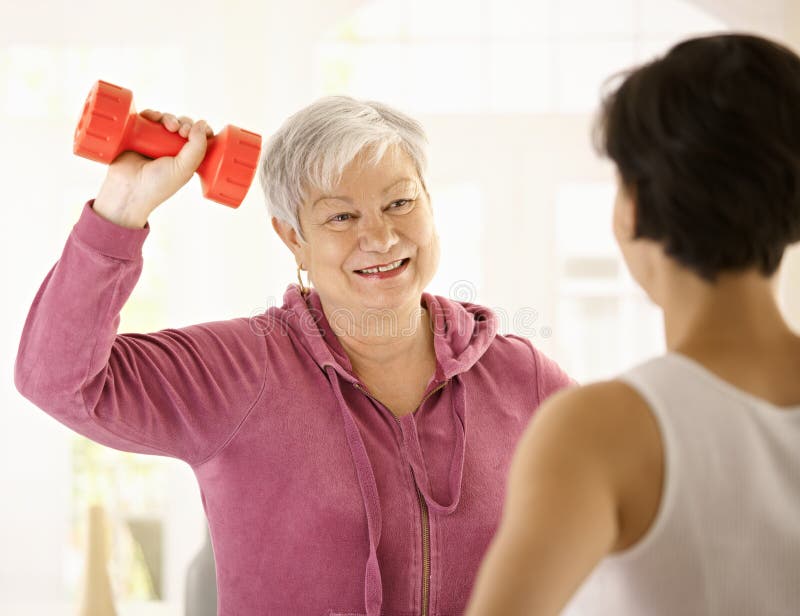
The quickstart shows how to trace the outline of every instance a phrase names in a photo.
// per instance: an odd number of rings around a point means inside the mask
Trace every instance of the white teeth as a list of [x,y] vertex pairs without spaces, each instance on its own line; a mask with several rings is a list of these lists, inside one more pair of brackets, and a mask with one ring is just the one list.
[[402,259],[388,265],[365,269],[359,270],[359,273],[370,274],[381,272],[385,272],[390,271],[396,269],[402,265],[403,261]]
[[386,266],[381,267],[377,268],[382,272],[389,271],[397,268],[402,264],[402,260],[400,260]]

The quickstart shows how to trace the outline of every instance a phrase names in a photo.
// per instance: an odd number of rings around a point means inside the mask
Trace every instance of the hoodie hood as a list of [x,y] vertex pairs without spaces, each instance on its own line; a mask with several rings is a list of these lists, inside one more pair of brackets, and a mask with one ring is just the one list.
[[[491,310],[483,306],[453,301],[446,298],[424,293],[420,304],[428,310],[434,333],[434,348],[436,359],[435,381],[444,381],[470,369],[482,356],[492,343],[497,333],[497,318]],[[353,371],[350,360],[326,319],[318,293],[312,290],[308,296],[303,296],[298,285],[293,284],[288,287],[284,295],[284,323],[298,334],[302,344],[322,369],[331,364],[347,382],[356,382],[358,378]]]
[[[458,302],[424,293],[421,303],[428,311],[434,334],[434,348],[436,359],[436,370],[427,395],[448,385],[453,426],[453,447],[447,483],[447,493],[434,494],[425,455],[420,443],[415,414],[410,414],[397,418],[414,480],[429,510],[441,515],[448,515],[456,509],[460,499],[466,441],[465,437],[467,417],[465,386],[459,376],[473,367],[493,342],[497,331],[497,319],[489,309],[476,305]],[[381,535],[382,515],[375,474],[357,424],[342,394],[341,381],[361,386],[348,357],[325,317],[319,296],[313,289],[308,296],[303,296],[297,285],[290,285],[284,296],[283,320],[298,336],[300,342],[327,376],[340,410],[344,430],[358,479],[367,522],[370,546],[365,571],[365,608],[368,616],[379,616],[382,604],[382,582],[377,550]]]

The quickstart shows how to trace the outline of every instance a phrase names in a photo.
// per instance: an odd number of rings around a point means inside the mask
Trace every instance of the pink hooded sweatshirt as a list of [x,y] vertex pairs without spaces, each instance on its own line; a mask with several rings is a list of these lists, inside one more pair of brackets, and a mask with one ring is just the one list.
[[496,335],[496,318],[488,309],[426,294],[422,300],[434,323],[437,370],[417,411],[399,418],[367,392],[328,325],[316,293],[305,299],[293,285],[286,292],[283,306],[260,315],[145,334],[117,334],[119,314],[139,278],[142,266],[141,247],[150,229],[126,229],[104,220],[93,211],[89,202],[67,240],[63,253],[36,295],[23,332],[15,369],[15,383],[21,393],[62,423],[90,439],[120,450],[176,457],[190,464],[198,480],[211,532],[217,571],[219,615],[229,616],[298,615],[454,616],[463,612],[481,559],[499,522],[507,472],[516,443],[538,404],[571,380],[524,338]]

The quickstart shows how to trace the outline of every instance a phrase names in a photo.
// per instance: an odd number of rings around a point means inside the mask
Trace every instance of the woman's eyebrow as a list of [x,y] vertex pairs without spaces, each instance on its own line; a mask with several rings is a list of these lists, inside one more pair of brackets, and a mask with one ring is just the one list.
[[340,200],[352,205],[352,201],[350,197],[344,196],[338,196],[322,195],[312,204],[312,208],[321,201],[328,200]]
[[[414,188],[417,188],[417,182],[412,178],[404,177],[395,181],[383,190],[381,194],[385,195],[397,187],[401,185],[407,184]],[[322,195],[312,203],[312,208],[321,201],[328,200],[340,200],[352,205],[352,199],[347,196],[340,196]]]

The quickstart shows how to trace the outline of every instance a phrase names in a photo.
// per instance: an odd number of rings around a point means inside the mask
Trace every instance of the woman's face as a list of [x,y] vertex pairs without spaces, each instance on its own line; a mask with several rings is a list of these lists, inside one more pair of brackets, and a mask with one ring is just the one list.
[[410,157],[400,147],[389,147],[382,159],[375,165],[363,152],[345,168],[340,181],[328,195],[313,189],[300,210],[300,223],[306,240],[298,242],[295,256],[306,270],[327,309],[350,309],[359,313],[365,310],[396,310],[419,306],[421,295],[437,269],[439,257],[439,239],[435,229],[429,197]]

